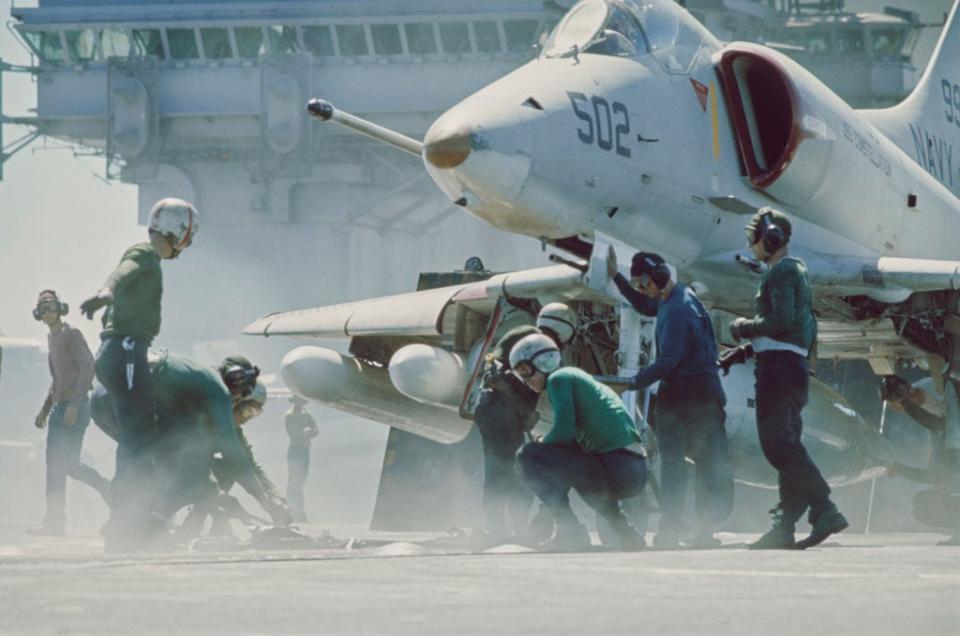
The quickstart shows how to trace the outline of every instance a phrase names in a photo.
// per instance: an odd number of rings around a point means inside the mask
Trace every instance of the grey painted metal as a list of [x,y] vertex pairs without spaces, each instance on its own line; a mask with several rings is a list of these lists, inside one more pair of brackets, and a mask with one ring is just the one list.
[[311,309],[267,315],[244,328],[244,334],[272,336],[276,335],[318,337],[348,337],[370,335],[440,336],[443,314],[450,302],[466,285],[454,286]]
[[420,336],[451,335],[443,333],[444,314],[451,303],[461,303],[478,310],[490,311],[501,295],[555,299],[587,299],[610,302],[609,298],[591,291],[582,282],[582,273],[566,266],[552,266],[497,275],[483,281],[328,306],[266,315],[245,327],[243,332],[248,335],[308,337],[349,337],[367,335]]
[[351,114],[343,112],[335,108],[333,104],[320,99],[311,99],[307,106],[308,113],[324,121],[331,121],[369,137],[395,147],[418,157],[422,155],[423,146],[422,142]]

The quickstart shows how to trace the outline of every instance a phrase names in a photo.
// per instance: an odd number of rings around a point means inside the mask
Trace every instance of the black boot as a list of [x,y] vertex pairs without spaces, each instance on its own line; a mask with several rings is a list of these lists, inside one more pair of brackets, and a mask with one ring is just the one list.
[[[943,541],[938,542],[938,546],[956,546],[960,545],[960,511],[955,512],[955,519],[953,531],[953,535],[949,538]],[[950,498],[951,503],[955,503],[955,498]]]
[[585,527],[578,522],[571,524],[557,524],[553,536],[541,546],[543,550],[557,552],[577,552],[587,550],[591,545],[591,541],[588,533]]
[[572,510],[568,508],[564,510],[554,510],[555,527],[553,535],[550,539],[542,544],[541,548],[548,551],[567,552],[583,551],[591,547],[591,539],[585,527],[581,524]]
[[796,545],[795,538],[795,527],[793,522],[784,518],[783,511],[779,508],[775,508],[770,511],[773,518],[773,526],[755,542],[748,545],[748,549],[758,550],[781,549],[794,549]]
[[661,516],[660,522],[657,533],[653,536],[653,547],[659,549],[676,549],[680,547],[682,540],[689,536],[689,531],[686,525],[682,522],[672,521]]
[[818,545],[832,535],[840,532],[847,528],[849,524],[845,517],[839,512],[835,506],[831,504],[829,508],[820,513],[813,522],[812,530],[809,536],[796,543],[795,548],[803,550]]
[[700,528],[695,533],[690,546],[695,549],[712,549],[722,547],[722,542],[714,534],[712,529]]
[[936,544],[939,546],[960,546],[960,532],[956,532],[953,536],[945,540],[941,541]]
[[547,540],[553,535],[554,529],[554,517],[552,512],[545,506],[541,505],[530,522],[527,532],[527,540],[535,544],[541,543]]
[[618,514],[612,514],[604,517],[614,534],[617,545],[611,546],[619,549],[623,551],[638,551],[646,548],[646,543],[645,538],[623,513],[619,512]]

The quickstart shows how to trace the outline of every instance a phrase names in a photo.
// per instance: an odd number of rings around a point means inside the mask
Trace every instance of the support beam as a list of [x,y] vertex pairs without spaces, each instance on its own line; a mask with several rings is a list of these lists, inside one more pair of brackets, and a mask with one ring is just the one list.
[[0,182],[2,182],[4,177],[3,168],[7,157],[4,151],[4,140],[3,131],[5,118],[3,116],[3,73],[6,67],[1,57],[0,59]]
[[348,225],[375,209],[398,194],[425,180],[429,174],[424,171],[406,180],[375,197],[358,209],[351,212],[348,216],[348,219],[341,225]]

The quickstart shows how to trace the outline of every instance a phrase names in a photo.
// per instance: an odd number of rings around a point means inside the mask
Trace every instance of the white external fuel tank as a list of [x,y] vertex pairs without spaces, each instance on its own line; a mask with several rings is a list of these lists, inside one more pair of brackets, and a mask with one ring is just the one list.
[[293,392],[306,398],[318,401],[337,409],[443,443],[455,443],[465,438],[472,427],[472,422],[460,417],[456,409],[413,401],[397,391],[387,370],[326,348],[304,345],[285,354],[281,364],[281,375],[285,383]]
[[446,406],[458,409],[464,393],[468,375],[465,363],[461,356],[443,349],[424,344],[412,344],[401,348],[394,353],[389,362],[389,376],[395,388],[410,399],[429,404]]

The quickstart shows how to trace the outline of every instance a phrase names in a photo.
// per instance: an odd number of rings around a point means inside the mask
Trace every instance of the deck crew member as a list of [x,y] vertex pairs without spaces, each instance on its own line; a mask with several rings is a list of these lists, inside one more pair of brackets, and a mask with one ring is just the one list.
[[307,522],[305,510],[303,489],[308,475],[310,464],[310,448],[312,441],[319,433],[315,418],[304,408],[308,401],[298,395],[293,395],[290,399],[292,406],[285,416],[285,428],[290,441],[287,452],[288,476],[286,494],[295,522]]
[[695,506],[696,516],[691,544],[698,548],[718,547],[721,543],[714,535],[714,527],[727,518],[732,510],[734,493],[733,474],[725,430],[725,413],[726,397],[719,379],[716,340],[709,314],[690,287],[672,280],[670,271],[662,257],[654,253],[638,252],[632,258],[629,283],[617,270],[616,256],[611,246],[608,256],[608,272],[623,295],[639,313],[656,317],[656,360],[634,377],[633,388],[643,390],[659,381],[654,421],[657,444],[661,454],[660,502],[663,515],[654,542],[655,547],[675,547],[687,539],[684,518],[684,502],[687,485],[687,457],[695,463]]
[[540,441],[528,443],[520,451],[519,460],[525,479],[540,500],[554,514],[555,528],[552,538],[543,545],[546,549],[562,551],[582,550],[590,546],[590,537],[569,505],[568,493],[572,487],[589,506],[607,521],[622,550],[634,550],[644,548],[644,539],[623,514],[619,501],[637,495],[645,485],[647,473],[645,455],[638,432],[623,403],[613,390],[599,383],[579,368],[562,367],[559,347],[549,338],[539,333],[524,338],[514,346],[510,356],[511,367],[534,393],[548,392],[554,411],[554,426]]
[[110,482],[93,468],[82,463],[80,459],[84,435],[90,420],[89,395],[94,375],[94,358],[81,332],[62,320],[69,310],[54,290],[43,290],[39,296],[32,315],[48,327],[48,359],[52,380],[50,388],[35,422],[37,429],[47,428],[46,461],[46,514],[41,528],[27,530],[33,535],[64,535],[66,522],[66,480],[68,476],[97,490],[105,501],[109,501]]
[[[830,488],[801,442],[802,426],[801,412],[808,400],[809,380],[808,359],[816,341],[817,329],[806,265],[799,259],[788,255],[788,247],[792,230],[790,222],[784,214],[770,208],[761,208],[746,225],[747,240],[756,258],[769,266],[762,278],[756,300],[756,317],[738,318],[730,324],[730,334],[735,341],[749,339],[756,356],[756,414],[759,440],[766,458],[779,474],[779,503],[771,512],[774,519],[773,527],[750,547],[756,549],[803,549],[814,546],[847,527],[848,522],[830,499]],[[795,543],[795,524],[808,509],[812,532],[807,538]]]
[[119,428],[116,468],[112,489],[111,518],[104,530],[107,544],[137,542],[138,531],[146,529],[141,490],[152,485],[150,443],[155,427],[150,373],[147,364],[147,349],[160,330],[162,285],[161,260],[175,258],[193,242],[199,227],[199,215],[191,204],[180,199],[166,198],[155,204],[149,216],[148,229],[149,241],[132,246],[126,251],[100,291],[80,305],[81,312],[90,319],[100,309],[106,307],[102,320],[101,345],[96,357],[96,377],[111,395]]

